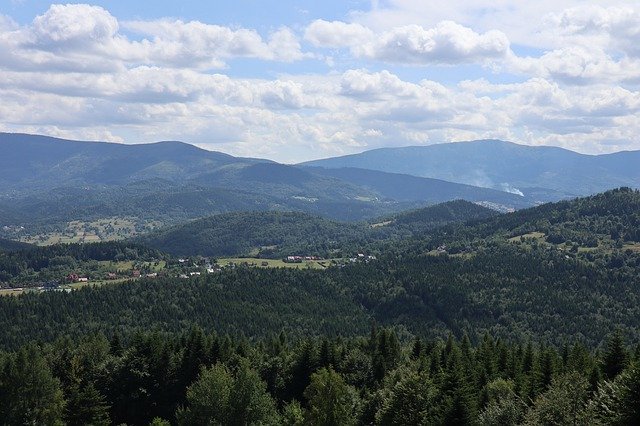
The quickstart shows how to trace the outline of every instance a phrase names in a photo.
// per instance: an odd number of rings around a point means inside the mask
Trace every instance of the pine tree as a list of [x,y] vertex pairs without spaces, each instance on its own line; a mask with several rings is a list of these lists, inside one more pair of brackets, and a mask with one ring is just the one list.
[[6,424],[13,424],[56,425],[61,423],[65,403],[59,380],[53,376],[49,367],[37,346],[29,345],[9,359],[0,375],[0,418]]
[[615,378],[618,374],[624,370],[628,364],[629,360],[629,355],[624,342],[621,331],[618,328],[614,333],[609,340],[603,357],[603,371],[606,378],[611,379]]

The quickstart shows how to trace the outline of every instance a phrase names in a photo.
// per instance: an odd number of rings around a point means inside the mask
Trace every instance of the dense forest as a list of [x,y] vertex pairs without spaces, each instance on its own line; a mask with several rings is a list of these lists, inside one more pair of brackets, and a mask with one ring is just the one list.
[[591,354],[580,342],[568,342],[559,349],[529,342],[507,343],[487,335],[473,344],[468,338],[437,340],[416,339],[403,343],[393,331],[372,327],[368,337],[290,340],[284,332],[253,343],[223,335],[203,333],[198,327],[178,335],[147,333],[122,336],[87,335],[77,340],[59,339],[48,345],[27,344],[13,352],[0,353],[0,416],[4,424],[81,425],[129,424],[134,425],[246,425],[250,424],[281,425],[517,425],[574,425],[632,425],[640,422],[640,350],[627,347],[618,332],[611,335],[601,353]]
[[[638,239],[640,192],[624,188],[593,196],[498,216],[470,203],[457,202],[392,216],[371,224],[344,225],[295,213],[279,213],[220,216],[202,221],[202,248],[237,236],[239,250],[250,250],[303,222],[290,239],[274,243],[292,250],[325,245],[331,233],[342,236],[346,252],[355,246],[376,258],[337,264],[324,270],[251,267],[238,265],[187,278],[168,276],[64,292],[29,293],[0,300],[0,417],[7,424],[341,424],[469,424],[492,425],[600,424],[631,425],[640,422],[640,246]],[[90,262],[162,258],[176,262],[157,250],[128,242],[34,248],[0,253],[1,272],[14,274],[55,269],[61,260]],[[265,218],[263,225],[254,227],[242,224],[255,216]]]
[[40,247],[31,246],[20,244],[16,245],[14,250],[4,252],[0,251],[0,288],[4,286],[11,287],[41,283],[51,280],[58,280],[72,273],[79,273],[90,274],[98,269],[101,262],[142,261],[152,261],[156,262],[166,256],[156,250],[141,245],[121,242],[102,242],[90,244],[62,244]]
[[348,223],[334,221],[303,213],[270,211],[266,212],[238,212],[212,216],[151,233],[136,240],[142,243],[174,255],[187,256],[191,255],[222,256],[252,255],[269,258],[298,254],[328,257],[340,257],[353,254],[374,242],[389,240],[393,241],[414,236],[423,236],[427,232],[444,225],[484,219],[497,215],[495,211],[466,201],[456,200],[375,219],[369,222]]

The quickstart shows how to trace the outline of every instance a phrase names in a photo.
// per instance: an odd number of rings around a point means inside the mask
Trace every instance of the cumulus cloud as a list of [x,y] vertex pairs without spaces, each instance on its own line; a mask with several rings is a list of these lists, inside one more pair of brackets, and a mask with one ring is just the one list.
[[318,47],[338,48],[356,46],[360,44],[370,42],[374,37],[374,33],[369,29],[359,24],[349,23],[338,21],[315,20],[306,28],[304,37],[308,41]]
[[558,14],[551,14],[547,19],[547,30],[571,42],[591,45],[595,44],[618,49],[628,55],[634,57],[640,57],[640,13],[631,7],[605,7],[594,5],[588,5],[581,7],[569,8]]
[[484,63],[488,61],[503,58],[510,52],[510,42],[502,32],[494,30],[479,34],[468,28],[451,21],[442,21],[432,28],[427,28],[417,25],[411,25],[396,27],[386,31],[376,33],[357,23],[350,24],[338,21],[329,22],[321,20],[317,20],[308,26],[305,32],[305,38],[316,46],[339,48],[349,47],[355,56],[393,63],[410,64],[439,64]]
[[[291,162],[379,147],[491,138],[501,138],[529,144],[553,144],[586,152],[639,148],[636,135],[640,132],[640,61],[637,50],[637,12],[620,8],[595,8],[568,10],[549,15],[537,39],[554,40],[540,50],[528,50],[528,56],[517,55],[504,27],[490,28],[464,19],[464,14],[449,13],[458,23],[441,19],[439,12],[429,19],[393,19],[392,24],[378,25],[368,17],[351,15],[352,22],[316,20],[303,29],[303,35],[285,26],[264,34],[252,29],[173,19],[121,22],[106,9],[92,5],[54,5],[26,26],[0,16],[0,119],[4,131],[25,131],[82,139],[143,142],[174,138],[239,155],[264,156]],[[273,75],[269,65],[256,67],[252,78],[234,76],[235,57],[286,63],[312,57],[328,61],[326,49],[332,49],[333,69],[324,75],[324,68],[289,67],[290,74]],[[385,4],[407,3],[417,7],[430,2],[391,0]],[[442,64],[449,66],[447,78],[438,82]],[[499,0],[494,13],[505,14],[508,8]],[[485,78],[466,80],[468,68]],[[494,70],[511,74],[507,85]]]
[[[0,66],[11,69],[30,70],[49,70],[103,73],[116,71],[141,65],[180,68],[223,68],[229,59],[242,57],[273,61],[293,62],[306,57],[294,33],[286,27],[275,30],[266,40],[254,30],[242,28],[237,29],[195,21],[185,22],[178,20],[135,21],[121,23],[104,8],[85,4],[70,4],[66,5],[53,5],[42,15],[36,16],[30,25],[20,27],[6,19],[0,20]],[[121,32],[123,28],[144,37],[139,40],[131,40]]]
[[426,29],[418,25],[412,25],[395,28],[381,34],[374,40],[356,48],[355,52],[361,56],[391,62],[415,64],[426,63],[439,63],[450,64],[482,62],[505,57],[510,49],[510,42],[502,32],[494,30],[479,34],[470,29],[451,21],[440,22],[435,28]]

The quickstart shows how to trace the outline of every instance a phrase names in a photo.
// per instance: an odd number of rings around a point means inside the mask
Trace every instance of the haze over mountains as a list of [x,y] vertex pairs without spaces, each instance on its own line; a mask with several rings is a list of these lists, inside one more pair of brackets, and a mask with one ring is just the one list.
[[335,171],[285,165],[266,160],[234,157],[226,154],[208,151],[181,142],[165,142],[135,145],[79,142],[41,136],[18,134],[0,134],[0,223],[19,224],[21,219],[36,220],[40,217],[60,221],[94,217],[98,215],[159,217],[170,222],[231,211],[264,210],[288,210],[303,211],[343,220],[360,220],[420,206],[462,198],[476,202],[485,202],[510,208],[517,208],[530,205],[530,200],[502,191],[411,176],[355,169]]
[[304,165],[331,168],[352,167],[433,178],[520,193],[526,196],[542,196],[550,200],[568,196],[586,195],[621,186],[640,187],[640,150],[601,155],[585,155],[557,147],[539,146],[526,146],[498,140],[477,141],[397,148],[385,148],[368,151],[357,154],[308,162]]
[[134,145],[80,142],[35,135],[1,133],[0,139],[0,224],[18,225],[23,220],[36,221],[41,218],[60,221],[122,215],[160,218],[166,223],[232,211],[294,210],[342,220],[360,220],[456,199],[462,199],[505,210],[521,208],[559,199],[589,194],[620,186],[640,187],[640,152],[636,151],[597,156],[584,155],[558,148],[525,146],[499,141],[480,141],[417,147],[378,149],[351,156],[324,159],[294,166],[261,159],[234,157],[223,153],[207,151],[182,142],[164,142]]

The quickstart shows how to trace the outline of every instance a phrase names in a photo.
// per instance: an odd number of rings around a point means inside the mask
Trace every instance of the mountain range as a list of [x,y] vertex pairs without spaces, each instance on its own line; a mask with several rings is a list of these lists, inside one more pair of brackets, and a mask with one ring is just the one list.
[[526,146],[498,140],[482,140],[476,141],[396,148],[381,148],[357,154],[308,162],[303,165],[335,169],[351,167],[439,179],[522,194],[526,197],[537,197],[544,201],[592,194],[620,186],[640,187],[640,151],[630,151],[599,155],[587,155],[556,147],[542,146]]
[[43,220],[50,224],[54,221],[87,220],[102,216],[132,216],[162,219],[166,223],[174,223],[188,219],[238,210],[278,210],[301,211],[342,220],[358,220],[460,198],[511,208],[527,206],[531,203],[522,197],[502,191],[405,175],[354,169],[338,171],[281,164],[266,160],[237,157],[205,150],[180,142],[161,142],[149,144],[130,145],[96,142],[81,142],[34,135],[0,133],[0,225],[13,225]]
[[132,145],[98,142],[82,142],[35,135],[0,133],[0,225],[18,225],[43,221],[47,223],[121,216],[143,217],[170,223],[233,211],[263,211],[272,210],[305,212],[339,220],[363,220],[457,199],[463,199],[504,211],[523,208],[545,202],[589,194],[620,186],[640,187],[640,151],[591,156],[553,147],[529,147],[501,141],[479,141],[416,147],[378,149],[350,156],[331,158],[295,165],[286,165],[267,160],[240,157],[204,150],[189,144],[172,141]]

